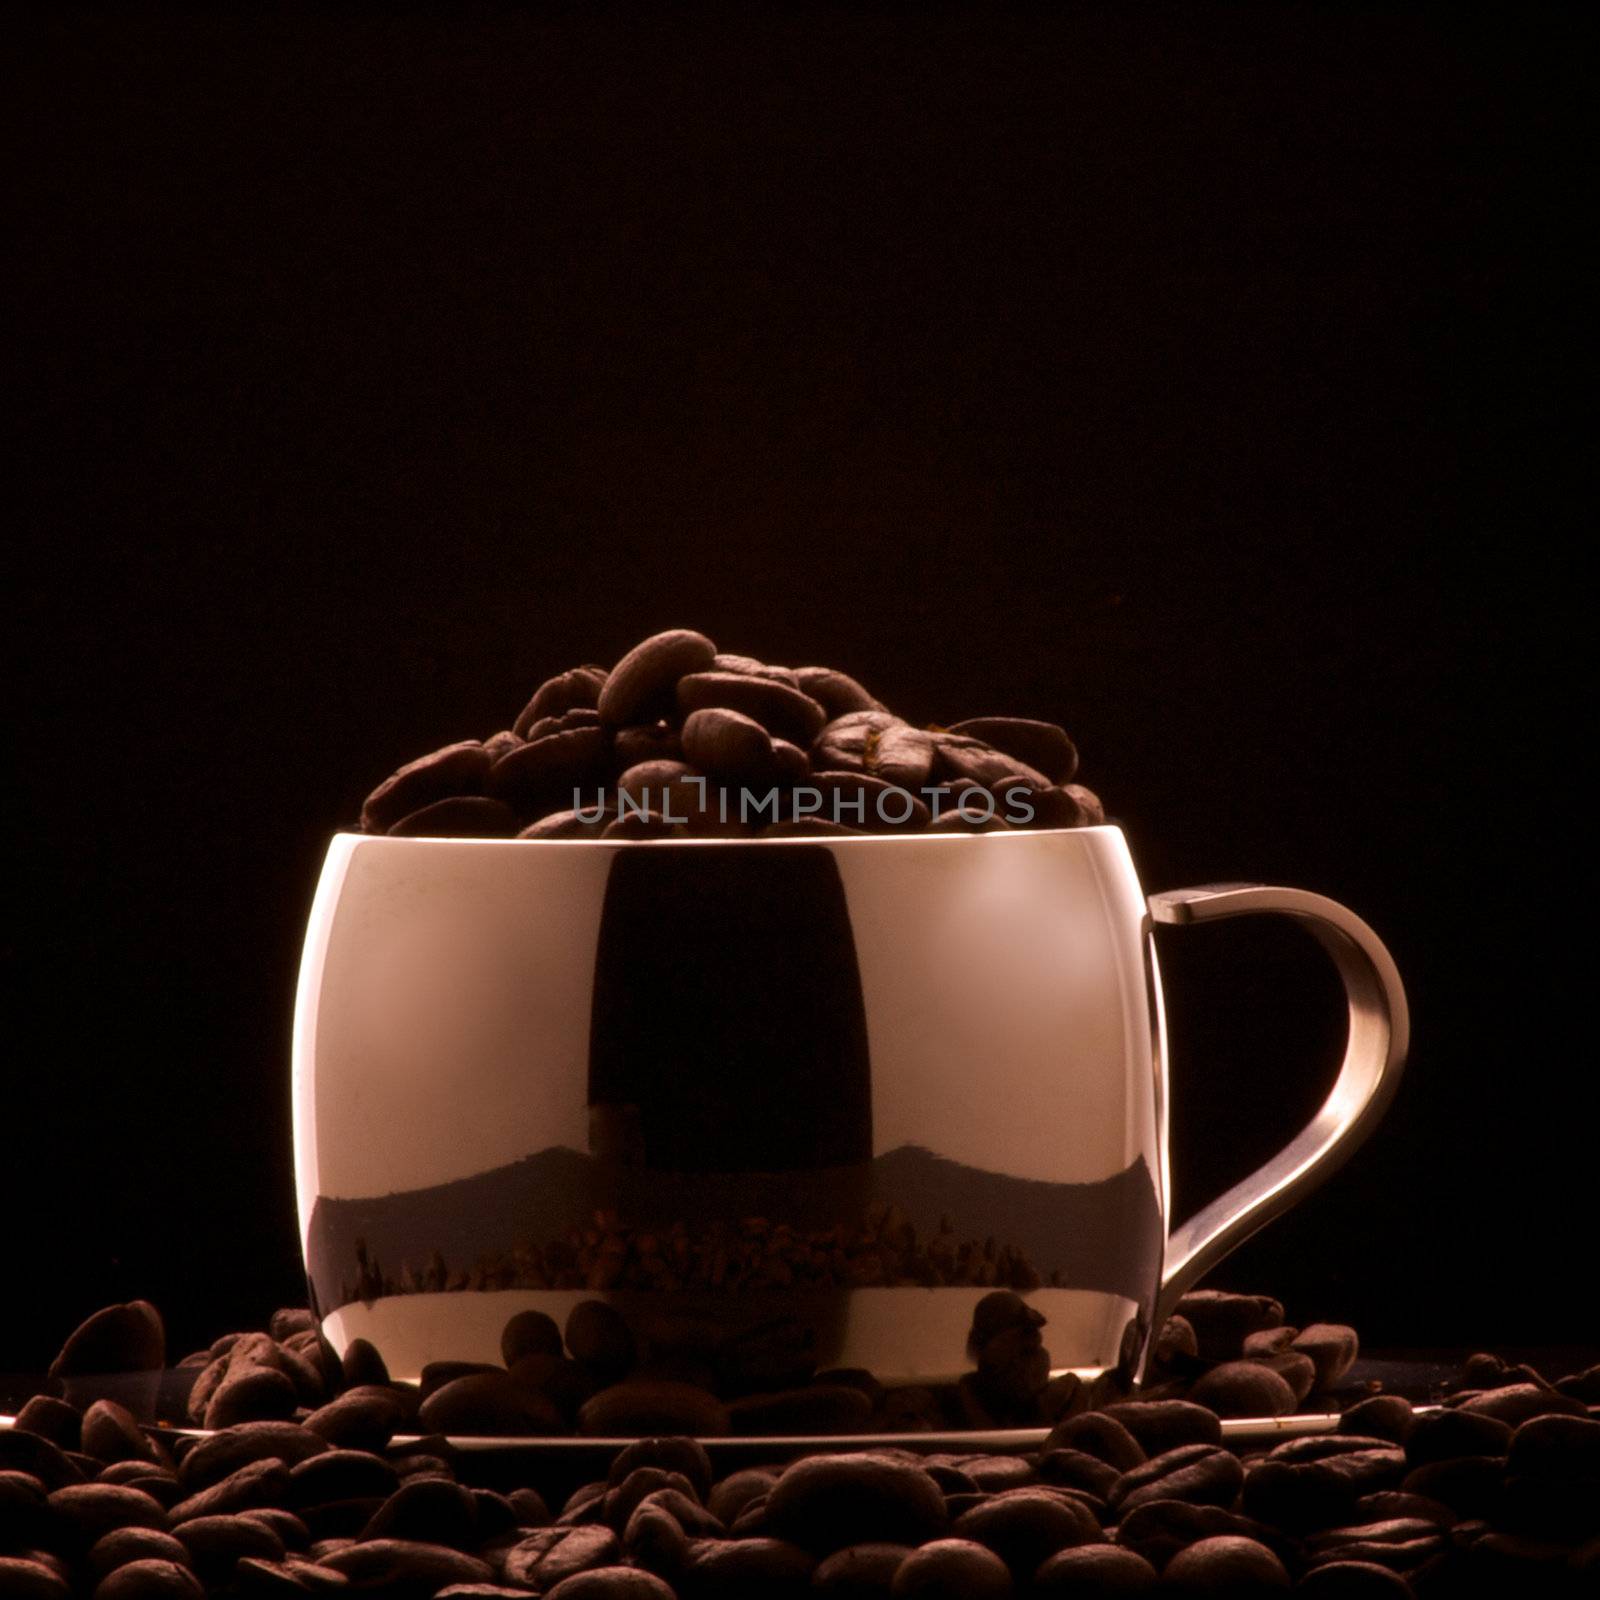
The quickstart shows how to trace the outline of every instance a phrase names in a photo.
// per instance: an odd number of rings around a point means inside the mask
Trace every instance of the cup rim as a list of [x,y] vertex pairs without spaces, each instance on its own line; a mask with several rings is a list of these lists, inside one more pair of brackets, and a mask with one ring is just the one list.
[[972,833],[919,831],[759,837],[737,836],[715,837],[666,836],[639,838],[541,838],[371,834],[348,828],[338,829],[332,838],[396,846],[447,845],[490,847],[633,847],[758,846],[904,844],[929,841],[964,842],[1002,838],[1022,839],[1068,835],[1121,835],[1120,824],[1107,822],[1056,828],[1008,829]]

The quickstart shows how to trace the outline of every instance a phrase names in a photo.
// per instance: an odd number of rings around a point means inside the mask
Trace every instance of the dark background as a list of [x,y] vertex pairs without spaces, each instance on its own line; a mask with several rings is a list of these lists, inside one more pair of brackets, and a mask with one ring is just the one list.
[[[1325,1188],[1230,1259],[1212,1282],[1279,1292],[1294,1320],[1355,1320],[1373,1345],[1575,1341],[1593,1129],[1580,1115],[1589,979],[1561,921],[1581,861],[1574,766],[1588,726],[1563,710],[1575,664],[1580,432],[1569,404],[1589,59],[1567,10],[1197,6],[851,11],[470,10],[435,16],[269,8],[244,21],[178,9],[44,14],[11,43],[6,113],[18,240],[12,375],[11,878],[1,1371],[38,1370],[81,1314],[137,1294],[166,1308],[175,1352],[261,1319],[300,1292],[290,1156],[287,1042],[299,939],[325,841],[393,765],[444,742],[504,727],[542,676],[680,624],[772,661],[838,664],[918,721],[1006,711],[1063,720],[1153,889],[1231,876],[1295,883],[1347,900],[1389,940],[1413,997],[1416,1045],[1397,1105],[1372,1142]],[[1336,993],[1311,943],[1264,924],[1162,936],[1176,1053],[1176,1172],[1184,1211],[1257,1165],[1325,1093],[1341,1035]]]

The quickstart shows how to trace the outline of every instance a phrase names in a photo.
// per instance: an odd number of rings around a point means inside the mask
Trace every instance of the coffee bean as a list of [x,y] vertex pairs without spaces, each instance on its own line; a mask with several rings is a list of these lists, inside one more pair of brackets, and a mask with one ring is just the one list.
[[934,751],[932,774],[940,779],[965,779],[993,790],[1010,780],[1020,780],[1030,788],[1047,789],[1051,787],[1050,781],[1035,768],[990,746],[981,739],[950,732],[936,732],[931,735]]
[[528,825],[515,836],[520,839],[547,839],[600,838],[608,822],[614,818],[609,806],[599,810],[586,799],[584,813],[571,810],[553,812]]
[[879,1600],[890,1595],[893,1579],[899,1568],[911,1553],[911,1548],[903,1544],[878,1542],[857,1544],[835,1552],[818,1565],[812,1575],[811,1588],[818,1594],[830,1596],[835,1600]]
[[681,760],[683,755],[680,737],[676,727],[664,720],[617,729],[613,743],[613,768],[620,773],[629,767],[651,760]]
[[882,711],[886,709],[856,680],[843,672],[823,667],[802,667],[795,670],[798,687],[822,706],[830,721],[854,712],[865,711]]
[[731,1525],[745,1507],[754,1500],[768,1494],[777,1480],[777,1470],[766,1468],[750,1468],[735,1471],[722,1478],[708,1491],[707,1508],[725,1525]]
[[289,1475],[280,1459],[270,1458],[251,1462],[173,1506],[169,1514],[173,1525],[201,1516],[218,1515],[285,1503],[289,1492]]
[[516,831],[516,817],[511,808],[497,799],[481,797],[461,797],[437,801],[403,817],[386,831],[390,836],[454,838],[509,837]]
[[685,675],[708,671],[718,651],[712,641],[699,633],[678,629],[653,635],[634,647],[612,668],[596,703],[603,720],[614,728],[654,719],[671,707],[674,687]]
[[1359,1402],[1341,1415],[1339,1426],[1340,1433],[1365,1434],[1404,1444],[1415,1424],[1415,1414],[1411,1403],[1401,1396],[1380,1394]]
[[656,1503],[651,1496],[634,1508],[622,1533],[622,1544],[629,1560],[635,1565],[668,1578],[676,1578],[687,1565],[690,1557],[690,1541],[683,1524],[667,1505]]
[[1159,1575],[1149,1562],[1133,1551],[1109,1545],[1086,1545],[1061,1551],[1047,1560],[1035,1574],[1031,1593],[1042,1598],[1056,1595],[1079,1597],[1083,1600],[1114,1600],[1123,1596],[1142,1596],[1154,1592],[1159,1583]]
[[426,1429],[447,1434],[516,1437],[548,1437],[566,1434],[568,1428],[556,1407],[541,1394],[518,1383],[507,1374],[489,1370],[451,1380],[422,1401],[419,1420]]
[[1207,1407],[1223,1418],[1280,1416],[1291,1412],[1295,1404],[1295,1392],[1281,1376],[1257,1362],[1240,1360],[1223,1363],[1196,1380],[1190,1392],[1194,1403]]
[[0,1554],[0,1592],[14,1600],[70,1600],[71,1590],[66,1581],[42,1563],[29,1559]]
[[503,1374],[504,1369],[491,1363],[447,1360],[424,1363],[419,1376],[420,1398],[425,1401],[429,1396],[456,1378],[486,1373]]
[[573,807],[575,793],[587,796],[607,775],[611,757],[608,731],[596,725],[581,725],[551,730],[507,753],[494,763],[486,781],[488,794],[526,816],[542,810]]
[[1600,1363],[1561,1378],[1555,1386],[1558,1392],[1582,1401],[1587,1405],[1600,1404]]
[[[91,1574],[97,1579],[119,1566],[141,1559],[168,1560],[188,1565],[190,1559],[187,1547],[169,1533],[152,1527],[138,1526],[123,1526],[104,1533],[89,1549],[85,1562]],[[0,1583],[0,1595],[7,1592]]]
[[637,1358],[636,1342],[625,1318],[608,1302],[590,1298],[579,1303],[569,1314],[565,1329],[566,1346],[573,1359],[590,1369],[601,1381],[614,1381],[624,1376],[633,1366]]
[[1098,795],[1092,790],[1080,784],[1070,783],[1062,786],[1063,792],[1073,800],[1078,808],[1080,816],[1080,826],[1102,825],[1105,821],[1104,807]]
[[393,1539],[410,1540],[468,1550],[475,1548],[479,1540],[477,1508],[470,1490],[444,1478],[420,1477],[403,1482],[377,1509],[359,1535],[364,1539]]
[[388,833],[402,820],[438,802],[458,797],[482,795],[492,759],[482,742],[471,740],[451,744],[402,766],[368,796],[362,807],[361,827],[369,833]]
[[1586,1408],[1582,1402],[1538,1384],[1522,1383],[1487,1391],[1463,1400],[1458,1409],[1463,1412],[1497,1418],[1515,1427],[1535,1417],[1551,1415],[1584,1416]]
[[948,732],[978,740],[1040,772],[1052,784],[1064,784],[1073,778],[1078,766],[1078,752],[1064,730],[1055,724],[1012,717],[970,718],[952,725]]
[[699,1437],[717,1437],[730,1431],[727,1411],[714,1394],[689,1384],[660,1380],[636,1380],[616,1384],[599,1391],[579,1408],[578,1433],[594,1437],[611,1437],[660,1433],[683,1433]]
[[1147,1460],[1146,1452],[1123,1424],[1102,1412],[1084,1412],[1069,1418],[1051,1431],[1045,1443],[1045,1450],[1068,1449],[1083,1452],[1107,1462],[1120,1472],[1126,1472]]
[[93,1600],[203,1600],[205,1591],[199,1579],[187,1568],[175,1562],[156,1559],[137,1561],[118,1567],[101,1579],[93,1592]]
[[331,1444],[353,1450],[374,1451],[383,1449],[398,1431],[405,1414],[404,1404],[387,1385],[362,1385],[351,1389],[311,1413],[304,1421],[304,1429]]
[[615,1532],[604,1525],[591,1524],[571,1527],[553,1526],[538,1530],[507,1552],[502,1563],[502,1576],[507,1583],[523,1585],[542,1593],[573,1574],[593,1568],[611,1566],[621,1555],[621,1544]]
[[1318,1323],[1303,1329],[1294,1340],[1291,1348],[1312,1360],[1315,1366],[1316,1388],[1330,1389],[1347,1373],[1359,1355],[1359,1340],[1355,1329],[1345,1325]]
[[235,1514],[191,1519],[179,1526],[176,1536],[188,1553],[189,1563],[200,1577],[208,1583],[222,1583],[231,1577],[237,1561],[248,1557],[280,1562],[286,1554],[283,1542],[275,1531],[250,1517]]
[[711,667],[714,672],[730,672],[760,678],[767,678],[797,689],[802,687],[795,671],[786,667],[765,664],[751,657],[735,654],[719,653],[713,660]]
[[1507,1470],[1512,1474],[1539,1477],[1569,1476],[1600,1479],[1600,1420],[1577,1416],[1548,1415],[1533,1418],[1519,1425],[1510,1443]]
[[693,711],[683,722],[681,737],[685,758],[718,782],[755,784],[768,777],[775,766],[772,738],[761,724],[739,712],[720,708]]
[[39,1394],[29,1398],[14,1419],[13,1428],[47,1439],[63,1449],[76,1450],[80,1448],[84,1414],[78,1408],[52,1396]]
[[914,1550],[898,1567],[889,1592],[894,1598],[915,1597],[919,1600],[1000,1600],[1013,1594],[1012,1577],[1003,1561],[984,1546],[958,1537],[931,1541]]
[[524,1356],[542,1354],[558,1357],[562,1354],[563,1342],[559,1325],[546,1313],[532,1308],[516,1314],[507,1321],[501,1333],[500,1348],[504,1364],[508,1369]]
[[548,1600],[676,1600],[675,1591],[660,1578],[650,1573],[626,1567],[614,1566],[578,1574],[564,1580],[554,1588],[545,1592]]
[[1182,1445],[1199,1443],[1219,1445],[1222,1439],[1220,1420],[1216,1413],[1203,1406],[1183,1400],[1121,1402],[1108,1407],[1103,1414],[1121,1423],[1149,1456],[1155,1456]]
[[1353,1516],[1357,1498],[1379,1489],[1397,1487],[1405,1466],[1403,1453],[1397,1449],[1370,1449],[1300,1461],[1272,1457],[1251,1466],[1246,1474],[1241,1503],[1247,1515],[1295,1531],[1348,1524]]
[[341,1358],[341,1369],[344,1381],[350,1387],[387,1385],[390,1381],[388,1370],[381,1354],[373,1344],[361,1337],[349,1341]]
[[157,1460],[156,1450],[130,1411],[113,1401],[95,1401],[81,1417],[81,1449],[107,1464],[127,1460],[153,1462]]
[[928,782],[933,766],[934,748],[933,737],[885,711],[850,712],[827,723],[816,736],[810,752],[814,770],[861,772],[914,793]]
[[1411,1600],[1414,1591],[1400,1575],[1374,1563],[1341,1559],[1311,1569],[1298,1583],[1295,1593],[1309,1600]]
[[951,1536],[971,1540],[992,1550],[1005,1562],[1017,1584],[1024,1585],[1043,1561],[1064,1547],[1101,1542],[1104,1537],[1095,1517],[1082,1503],[1042,1488],[1020,1488],[1004,1491],[962,1513],[951,1525]]
[[52,1491],[48,1497],[48,1503],[57,1522],[75,1549],[85,1550],[107,1532],[121,1527],[141,1527],[167,1531],[170,1513],[150,1495],[128,1486],[90,1483],[65,1486]]
[[908,789],[871,774],[842,771],[818,770],[811,775],[810,784],[821,796],[820,816],[871,833],[915,832],[924,829],[930,820],[930,814],[922,799]]
[[599,836],[603,839],[647,839],[680,836],[687,830],[681,821],[670,820],[660,812],[648,811],[642,814],[623,815],[607,823]]
[[159,1312],[149,1302],[138,1300],[101,1309],[82,1322],[67,1339],[49,1367],[48,1377],[60,1383],[67,1402],[83,1407],[100,1398],[118,1399],[141,1418],[148,1416],[154,1403],[155,1377],[165,1365],[165,1332]]
[[601,1520],[619,1532],[625,1527],[634,1510],[645,1498],[662,1491],[673,1490],[692,1500],[695,1491],[689,1480],[681,1474],[658,1466],[637,1466],[622,1480],[610,1486],[602,1501]]
[[225,1377],[211,1396],[204,1413],[203,1426],[216,1431],[240,1423],[265,1420],[282,1420],[291,1417],[299,1401],[292,1381],[281,1372],[268,1367],[247,1367]]
[[1231,1505],[1244,1480],[1244,1469],[1234,1454],[1209,1444],[1199,1443],[1173,1448],[1123,1473],[1113,1486],[1107,1500],[1115,1510],[1128,1511],[1150,1500],[1167,1499],[1222,1506]]
[[1266,1296],[1233,1294],[1221,1291],[1192,1291],[1180,1298],[1176,1309],[1195,1330],[1199,1354],[1207,1360],[1225,1362],[1234,1360],[1241,1354],[1244,1339],[1251,1333],[1281,1325],[1284,1321],[1282,1304]]
[[430,1597],[446,1584],[492,1580],[492,1569],[480,1559],[443,1546],[393,1539],[361,1541],[318,1557],[320,1564],[344,1575],[360,1590],[378,1590],[386,1597],[403,1600],[413,1596]]
[[916,1545],[939,1535],[946,1522],[946,1509],[941,1491],[924,1470],[877,1454],[809,1456],[789,1466],[770,1492],[765,1517],[776,1534],[825,1555],[845,1545],[876,1539]]
[[299,1552],[304,1551],[310,1542],[309,1531],[302,1520],[289,1510],[275,1507],[264,1507],[247,1510],[238,1515],[257,1521],[276,1533],[288,1551]]
[[1162,1579],[1163,1591],[1176,1594],[1225,1596],[1232,1600],[1244,1600],[1248,1596],[1286,1592],[1291,1587],[1288,1572],[1277,1556],[1264,1545],[1247,1538],[1226,1535],[1204,1539],[1175,1555],[1165,1568]]
[[520,738],[525,738],[535,722],[548,717],[558,717],[571,710],[581,708],[597,708],[607,675],[600,669],[580,666],[546,680],[537,690],[514,722],[512,731]]
[[184,1457],[178,1472],[186,1491],[194,1493],[214,1485],[247,1465],[273,1459],[291,1467],[329,1450],[327,1441],[308,1427],[284,1420],[240,1424],[198,1442]]
[[1292,1400],[1291,1409],[1306,1400],[1317,1383],[1317,1372],[1315,1364],[1310,1357],[1296,1350],[1286,1350],[1270,1355],[1247,1355],[1244,1360],[1255,1363],[1279,1376],[1290,1389]]
[[683,676],[677,684],[676,699],[679,712],[686,717],[701,709],[730,709],[751,718],[770,734],[804,748],[809,746],[828,720],[822,706],[801,691],[774,680],[735,673],[707,671]]

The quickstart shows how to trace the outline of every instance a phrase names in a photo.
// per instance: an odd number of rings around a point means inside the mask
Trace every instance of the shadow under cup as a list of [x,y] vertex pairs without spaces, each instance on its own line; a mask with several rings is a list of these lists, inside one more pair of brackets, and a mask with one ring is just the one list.
[[1165,1235],[1159,1006],[1141,893],[1121,832],[1104,827],[1054,832],[790,841],[464,841],[337,836],[329,851],[308,930],[296,1017],[294,1115],[300,1223],[313,1304],[337,1348],[365,1336],[401,1378],[438,1359],[499,1361],[501,1328],[520,1309],[541,1308],[562,1323],[575,1304],[597,1296],[616,1304],[653,1360],[739,1387],[773,1386],[809,1367],[864,1366],[886,1381],[951,1378],[969,1366],[964,1346],[974,1304],[997,1286],[1021,1292],[1044,1313],[1054,1365],[1088,1371],[1141,1361],[1157,1297]]

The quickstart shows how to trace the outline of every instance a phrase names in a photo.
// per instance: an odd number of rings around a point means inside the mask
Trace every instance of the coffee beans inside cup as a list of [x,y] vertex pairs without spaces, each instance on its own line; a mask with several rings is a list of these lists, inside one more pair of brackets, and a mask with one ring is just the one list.
[[359,819],[362,831],[402,836],[562,838],[795,837],[916,832],[974,832],[1083,826],[1105,821],[1095,792],[1076,782],[1078,751],[1064,730],[1053,723],[995,715],[918,728],[887,709],[851,676],[830,667],[777,667],[721,651],[704,634],[677,628],[644,639],[610,668],[580,665],[541,683],[508,728],[484,739],[455,742],[403,765],[368,796]]

